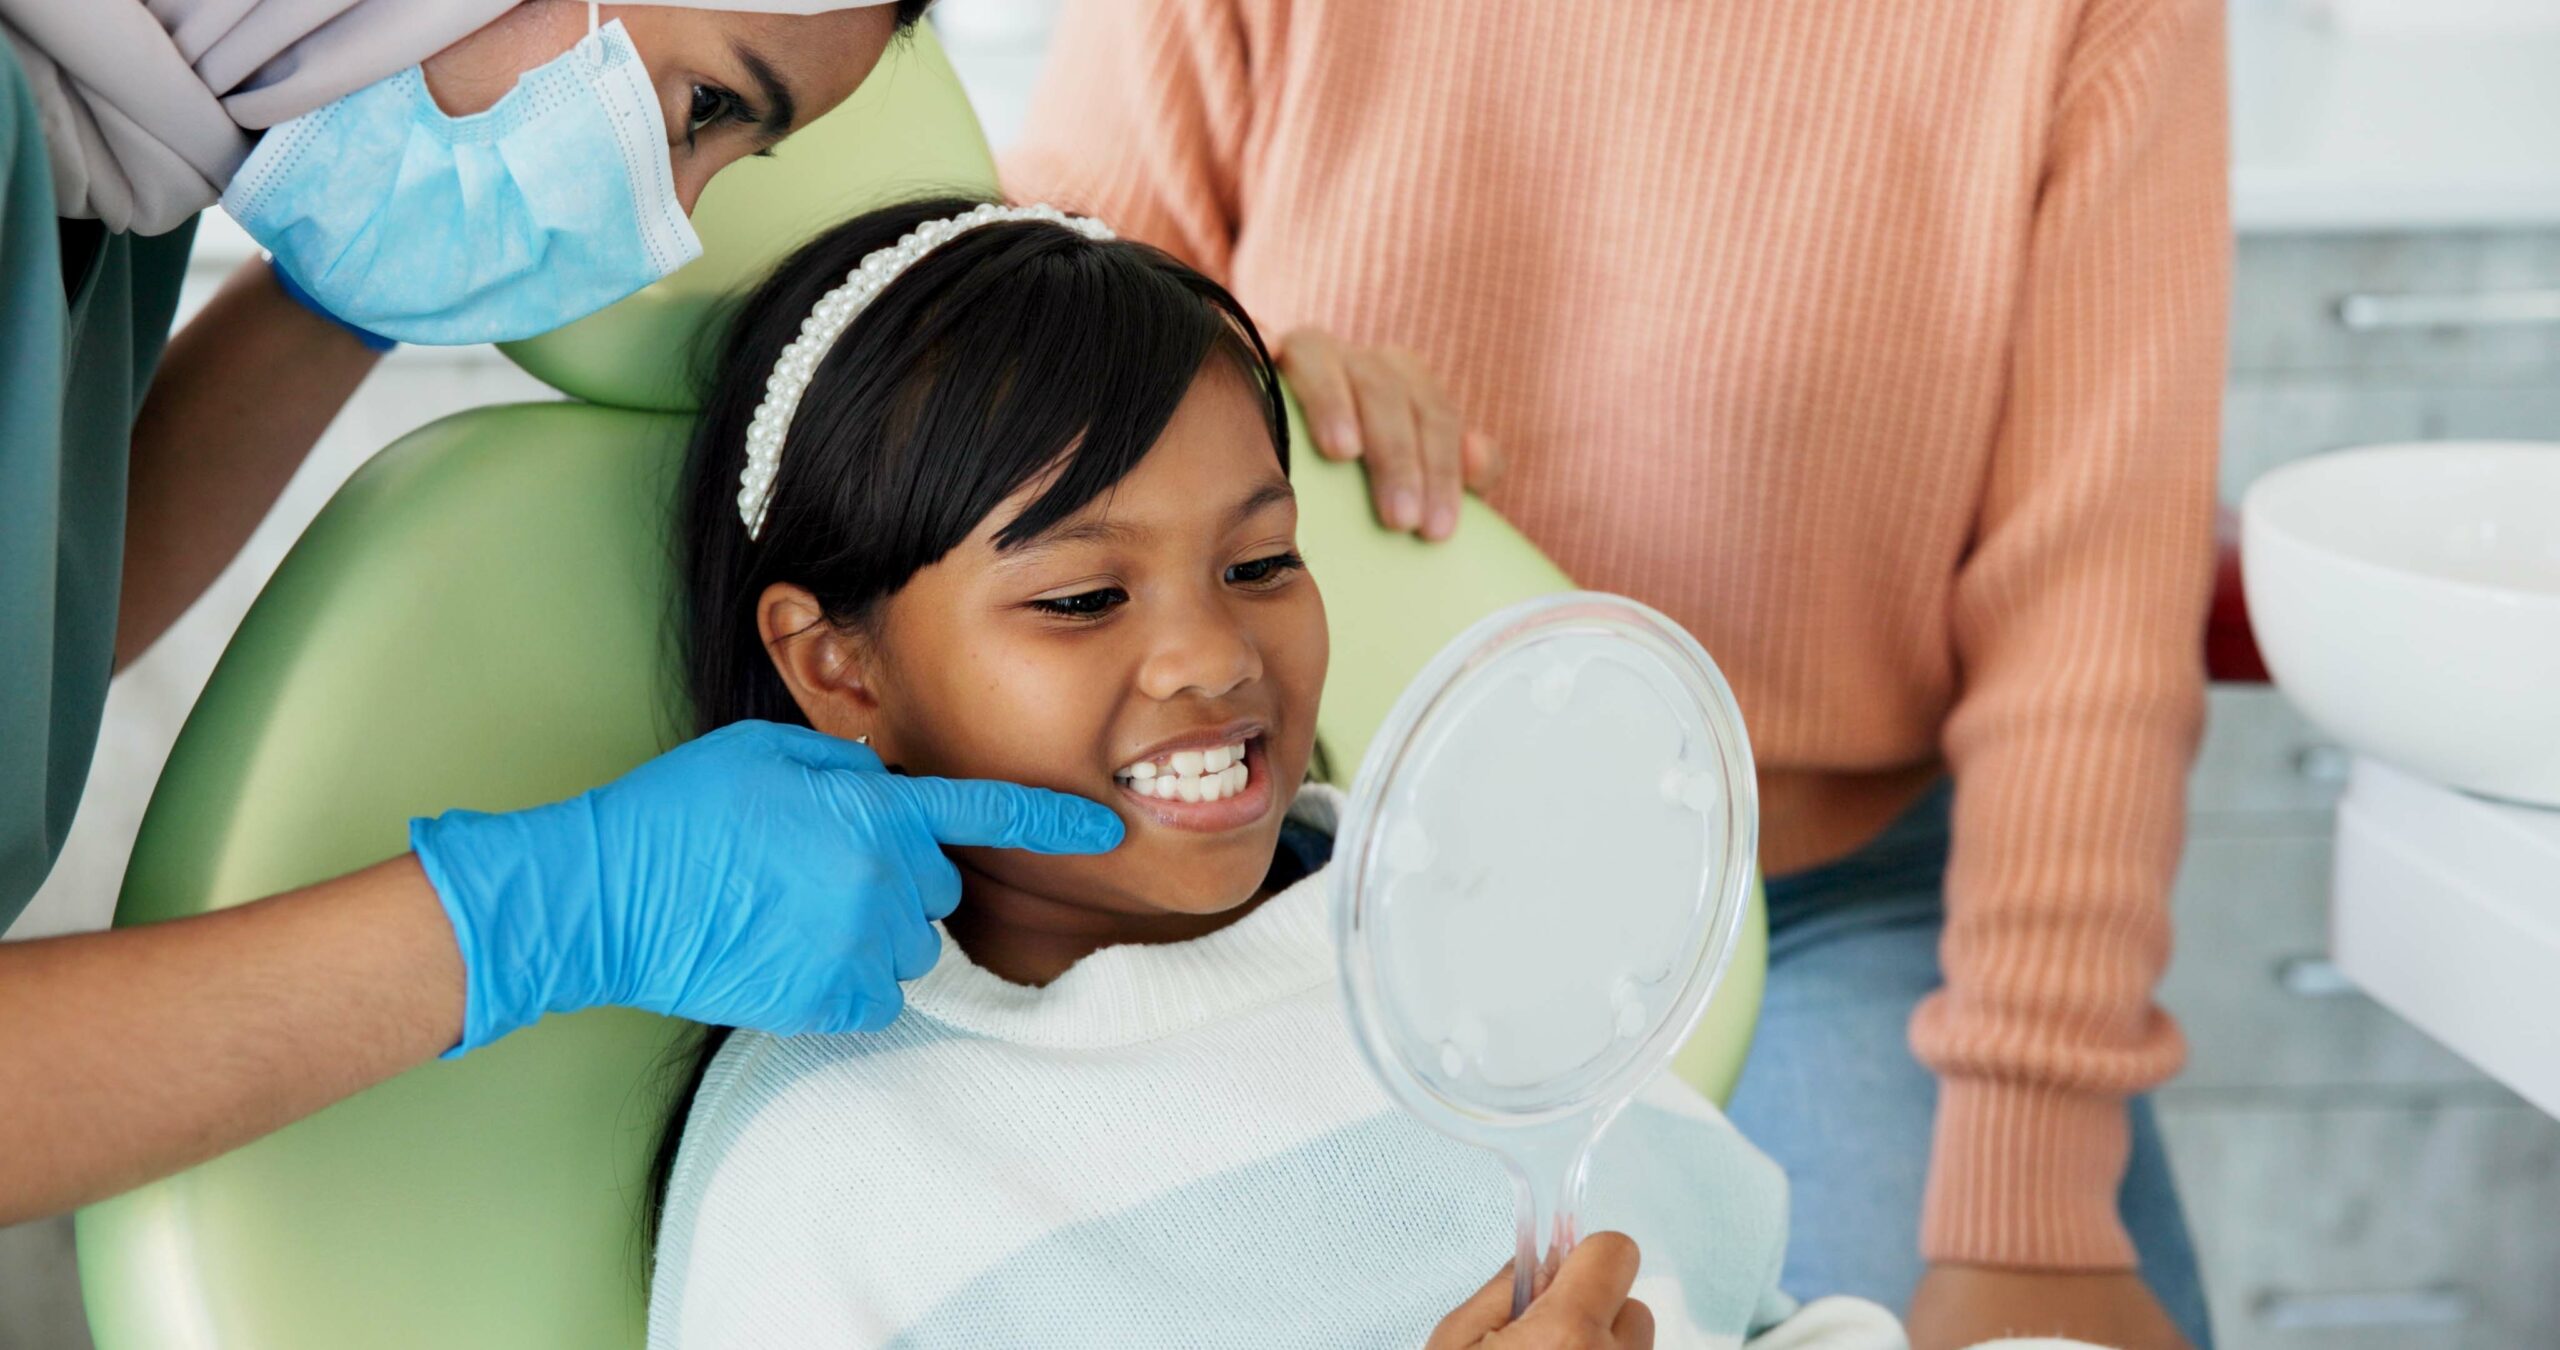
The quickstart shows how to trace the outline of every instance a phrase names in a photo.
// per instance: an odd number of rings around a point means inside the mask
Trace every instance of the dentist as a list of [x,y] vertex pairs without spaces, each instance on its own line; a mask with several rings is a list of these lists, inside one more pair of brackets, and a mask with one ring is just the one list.
[[[461,344],[529,336],[597,311],[699,254],[687,216],[705,181],[846,98],[929,0],[698,0],[690,6],[600,6],[563,0],[0,0],[0,655],[0,927],[23,910],[59,851],[88,768],[110,674],[149,646],[218,573],[381,352],[396,341]],[[571,801],[508,815],[455,812],[411,824],[413,853],[307,889],[183,922],[0,946],[0,1225],[96,1200],[236,1146],[427,1059],[481,1047],[546,1013],[613,1004],[781,1032],[885,1025],[937,948],[930,928],[959,898],[942,843],[1087,853],[1117,846],[1118,819],[1101,805],[1006,784],[897,778],[867,750],[796,728],[746,723],[690,744]],[[167,336],[198,213],[218,200],[273,254],[235,275],[184,332]]]

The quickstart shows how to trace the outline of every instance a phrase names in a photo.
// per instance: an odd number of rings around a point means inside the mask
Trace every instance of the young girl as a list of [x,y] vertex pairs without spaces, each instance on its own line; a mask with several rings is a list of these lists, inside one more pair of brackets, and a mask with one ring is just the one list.
[[1306,780],[1328,647],[1322,599],[1296,548],[1284,416],[1264,344],[1226,291],[1168,257],[1082,221],[942,199],[884,209],[837,227],[784,264],[737,315],[689,457],[680,514],[687,680],[702,730],[749,718],[809,724],[914,775],[1004,779],[1102,800],[1125,819],[1125,844],[1093,858],[955,848],[964,896],[935,950],[904,955],[905,1011],[879,1034],[730,1037],[700,1076],[667,1176],[649,1319],[652,1346],[1042,1345],[1203,1346],[1644,1345],[1899,1346],[1893,1319],[1872,1306],[1831,1299],[1798,1311],[1779,1291],[1784,1179],[1691,1090],[1667,1081],[1619,1120],[1596,1154],[1588,1219],[1637,1236],[1589,1239],[1521,1322],[1506,1327],[1508,1277],[1484,1280],[1512,1243],[1512,1189],[1497,1162],[1403,1117],[1365,1075],[1340,1012],[1321,876],[1340,795]]

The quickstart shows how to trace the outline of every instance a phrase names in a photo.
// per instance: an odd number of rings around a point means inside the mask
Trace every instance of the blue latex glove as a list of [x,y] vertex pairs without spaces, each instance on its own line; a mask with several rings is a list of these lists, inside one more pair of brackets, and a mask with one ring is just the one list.
[[576,799],[505,815],[462,811],[411,821],[410,840],[454,927],[468,977],[464,1035],[448,1057],[485,1045],[545,1014],[613,1004],[783,1034],[881,1029],[903,1008],[899,981],[923,976],[940,955],[934,923],[957,907],[961,880],[941,845],[1010,847],[1045,853],[1104,853],[1120,844],[1124,826],[1109,808],[1077,797],[1005,783],[893,776],[869,748],[799,727],[752,721],[716,730]]

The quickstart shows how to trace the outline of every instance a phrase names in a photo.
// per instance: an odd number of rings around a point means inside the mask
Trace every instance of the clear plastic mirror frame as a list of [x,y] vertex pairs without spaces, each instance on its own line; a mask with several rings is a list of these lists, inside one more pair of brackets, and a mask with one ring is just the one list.
[[1744,916],[1756,857],[1757,799],[1749,744],[1730,688],[1700,644],[1667,616],[1621,596],[1582,592],[1540,598],[1496,613],[1458,636],[1409,685],[1368,750],[1337,840],[1332,896],[1346,1010],[1369,1067],[1398,1104],[1436,1130],[1503,1156],[1520,1192],[1515,1314],[1534,1293],[1541,1270],[1572,1247],[1589,1147],[1619,1111],[1673,1059],[1724,973]]

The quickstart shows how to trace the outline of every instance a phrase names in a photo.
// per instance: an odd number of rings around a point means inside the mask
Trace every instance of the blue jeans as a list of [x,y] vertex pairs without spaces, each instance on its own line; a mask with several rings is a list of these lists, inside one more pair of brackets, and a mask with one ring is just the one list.
[[[1840,1292],[1904,1309],[1923,1269],[1916,1240],[1938,1084],[1908,1050],[1905,1027],[1919,999],[1943,982],[1938,959],[1950,794],[1943,783],[1869,845],[1839,862],[1769,882],[1770,971],[1759,1030],[1729,1113],[1742,1130],[1786,1169],[1792,1184],[1791,1236],[1783,1283],[1800,1299]],[[2198,1350],[2212,1346],[2197,1263],[2150,1103],[2132,1102],[2132,1146],[2118,1206],[2137,1249],[2143,1276]]]

